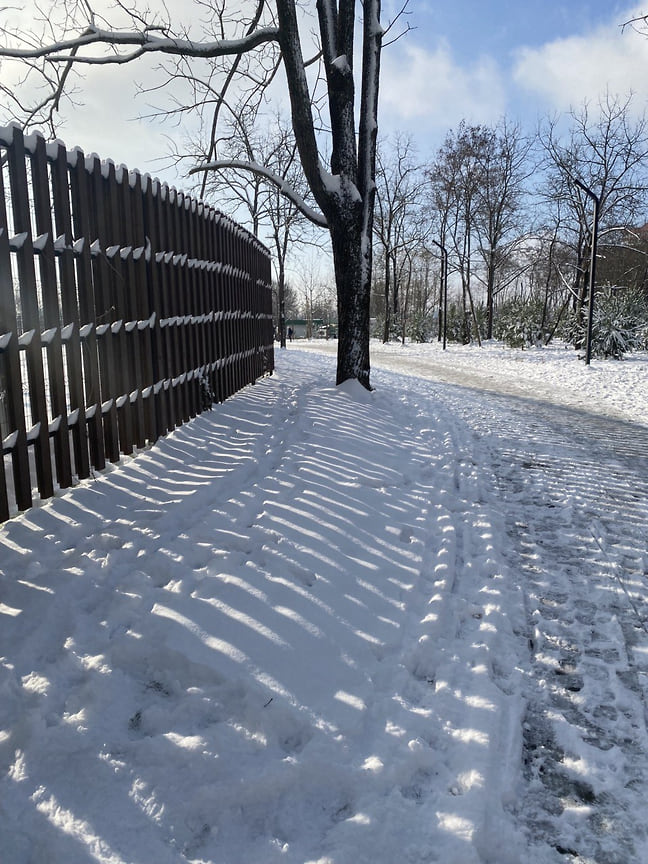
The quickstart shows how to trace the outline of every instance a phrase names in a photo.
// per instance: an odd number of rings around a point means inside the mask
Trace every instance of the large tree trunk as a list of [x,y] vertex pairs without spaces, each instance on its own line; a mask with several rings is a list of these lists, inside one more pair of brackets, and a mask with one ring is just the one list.
[[290,96],[294,132],[303,168],[314,197],[326,219],[332,245],[337,292],[338,318],[338,352],[337,385],[353,377],[370,390],[369,339],[373,214],[375,195],[375,166],[380,58],[382,31],[380,24],[380,0],[363,0],[363,28],[361,90],[358,129],[355,124],[355,88],[353,74],[354,1],[318,0],[317,7],[328,92],[331,138],[330,172],[325,171],[320,161],[305,64],[302,54],[294,0],[276,0],[279,25],[279,38]]
[[361,213],[357,212],[329,220],[337,290],[338,332],[337,385],[355,377],[365,388],[370,389],[369,328],[370,320],[371,242],[363,237]]

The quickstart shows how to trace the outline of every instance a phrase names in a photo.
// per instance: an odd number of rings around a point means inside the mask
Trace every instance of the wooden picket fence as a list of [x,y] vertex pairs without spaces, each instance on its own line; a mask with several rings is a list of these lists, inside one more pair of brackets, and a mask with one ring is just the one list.
[[274,370],[270,257],[267,250],[255,237],[215,209],[149,177],[46,140],[40,134],[25,136],[16,125],[0,129],[0,440],[0,522],[32,505],[35,493],[43,500],[119,458],[151,443],[212,405]]

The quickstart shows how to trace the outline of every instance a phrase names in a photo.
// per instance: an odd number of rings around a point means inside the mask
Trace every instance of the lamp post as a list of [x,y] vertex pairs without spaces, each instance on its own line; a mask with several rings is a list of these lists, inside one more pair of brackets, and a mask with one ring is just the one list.
[[448,263],[448,257],[446,247],[441,243],[435,240],[431,241],[441,250],[441,259],[442,263],[441,268],[441,276],[443,300],[443,350],[446,350],[447,332],[447,295]]
[[589,273],[589,301],[587,334],[586,355],[585,364],[590,365],[593,323],[594,299],[596,268],[596,258],[598,235],[598,226],[600,201],[597,195],[578,179],[574,178],[574,183],[588,195],[594,201],[594,207],[592,231],[591,246],[591,257]]

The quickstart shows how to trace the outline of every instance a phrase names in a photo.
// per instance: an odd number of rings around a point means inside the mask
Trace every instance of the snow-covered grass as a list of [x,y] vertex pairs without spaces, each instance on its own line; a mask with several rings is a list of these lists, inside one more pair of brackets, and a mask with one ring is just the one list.
[[176,431],[149,450],[0,527],[0,861],[4,864],[176,864],[187,861],[214,864],[424,864],[535,864],[648,861],[642,810],[648,790],[648,747],[643,704],[648,642],[644,621],[648,471],[640,459],[633,484],[620,460],[611,470],[583,452],[542,402],[554,400],[633,421],[615,425],[617,436],[646,434],[648,356],[584,367],[567,349],[515,352],[496,347],[374,346],[372,394],[351,383],[335,389],[331,345],[310,343],[277,352],[277,372]]

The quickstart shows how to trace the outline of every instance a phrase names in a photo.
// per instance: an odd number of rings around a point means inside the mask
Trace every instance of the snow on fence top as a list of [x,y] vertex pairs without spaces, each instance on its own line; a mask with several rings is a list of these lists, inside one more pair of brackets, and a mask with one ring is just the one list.
[[47,142],[40,133],[25,136],[17,125],[0,128],[0,440],[0,521],[32,505],[34,493],[43,500],[121,456],[142,447],[199,413],[210,401],[220,401],[274,368],[270,260],[268,250],[252,235],[216,209],[146,176],[57,142]]

